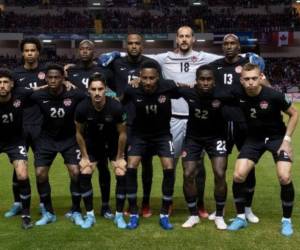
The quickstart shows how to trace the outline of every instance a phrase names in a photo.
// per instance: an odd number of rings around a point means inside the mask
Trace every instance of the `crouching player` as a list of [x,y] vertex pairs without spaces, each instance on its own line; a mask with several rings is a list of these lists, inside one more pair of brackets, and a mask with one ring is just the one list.
[[117,181],[116,188],[116,212],[115,221],[119,228],[126,228],[126,224],[123,218],[123,210],[126,194],[126,184],[125,180],[126,166],[126,162],[124,159],[124,153],[126,142],[126,133],[125,116],[122,105],[116,100],[110,97],[105,97],[106,87],[105,78],[100,74],[96,73],[89,78],[88,87],[89,96],[78,105],[75,115],[76,133],[76,138],[80,148],[81,153],[80,170],[80,187],[87,214],[85,221],[81,226],[83,228],[90,228],[96,222],[93,210],[93,192],[91,178],[96,165],[99,164],[105,167],[108,163],[108,159],[110,159],[115,172]]
[[6,69],[0,69],[0,139],[1,137],[0,146],[0,153],[6,153],[8,156],[10,161],[13,165],[15,170],[20,192],[20,198],[22,207],[21,212],[22,224],[22,228],[27,229],[32,227],[30,215],[31,190],[28,173],[27,160],[27,156],[25,140],[23,136],[23,110],[28,98],[32,94],[32,90],[28,90],[21,88],[14,89],[14,83],[12,73]]
[[[233,181],[233,193],[237,212],[237,216],[233,222],[228,226],[228,230],[235,231],[247,226],[245,218],[245,181],[250,171],[257,163],[265,151],[271,152],[276,163],[277,174],[281,188],[281,196],[283,215],[281,229],[281,233],[287,237],[293,234],[291,219],[294,197],[294,189],[291,176],[292,158],[292,154],[291,137],[295,129],[298,118],[298,112],[292,105],[291,101],[281,93],[260,84],[262,76],[261,72],[257,65],[248,63],[243,66],[240,80],[243,87],[239,93],[233,94],[239,98],[240,105],[245,115],[248,125],[248,135],[244,145],[243,145],[235,165]],[[286,126],[285,126],[281,113],[282,111],[290,117]]]

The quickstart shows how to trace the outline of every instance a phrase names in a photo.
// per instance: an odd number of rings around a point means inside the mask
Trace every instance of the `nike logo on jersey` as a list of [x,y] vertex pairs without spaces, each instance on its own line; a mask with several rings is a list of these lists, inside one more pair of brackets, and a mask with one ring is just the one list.
[[123,71],[127,69],[125,67],[121,67],[120,70]]
[[240,103],[245,103],[245,100],[240,99]]
[[218,70],[224,68],[222,67],[217,67]]
[[135,101],[139,102],[142,102],[142,99],[138,99]]
[[44,103],[48,103],[50,101],[46,100],[44,101],[42,102]]
[[21,78],[18,80],[21,81],[25,80],[25,77]]
[[73,77],[76,77],[80,74],[73,74]]

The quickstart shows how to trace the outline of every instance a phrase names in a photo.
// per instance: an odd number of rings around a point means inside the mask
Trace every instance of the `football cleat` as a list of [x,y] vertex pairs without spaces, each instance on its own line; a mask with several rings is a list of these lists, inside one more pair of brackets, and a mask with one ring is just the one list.
[[169,218],[168,216],[161,216],[159,222],[160,226],[165,230],[171,230],[173,229],[173,225],[170,223]]
[[125,221],[122,213],[117,214],[117,212],[114,219],[114,223],[118,226],[116,227],[120,229],[124,229],[128,226],[127,225]]
[[288,237],[292,235],[293,233],[293,228],[292,223],[288,220],[282,219],[281,230],[281,234],[285,236],[289,236]]
[[88,229],[92,227],[96,222],[95,216],[91,215],[87,215],[85,218],[84,222],[81,224],[81,228],[86,229]]
[[70,220],[76,224],[74,225],[78,225],[81,226],[84,222],[84,221],[82,217],[81,213],[77,212],[73,212],[69,218],[72,219]]
[[130,229],[136,229],[138,227],[139,221],[139,216],[137,215],[130,215],[130,219],[128,225],[127,223],[127,228]]
[[33,226],[33,224],[32,224],[30,216],[22,216],[22,228],[26,230],[32,228]]
[[199,216],[191,215],[193,216],[189,216],[187,220],[186,219],[185,223],[182,224],[182,228],[191,228],[200,222]]
[[14,203],[12,206],[4,215],[5,218],[9,218],[20,214],[22,210],[22,206],[21,203]]
[[42,226],[47,224],[52,223],[56,221],[56,217],[55,215],[50,213],[51,212],[47,212],[43,214],[40,220],[36,221],[35,225],[38,226]]
[[247,222],[246,220],[239,217],[235,217],[237,218],[234,218],[233,222],[227,227],[227,230],[234,231],[236,231],[246,227],[247,226]]

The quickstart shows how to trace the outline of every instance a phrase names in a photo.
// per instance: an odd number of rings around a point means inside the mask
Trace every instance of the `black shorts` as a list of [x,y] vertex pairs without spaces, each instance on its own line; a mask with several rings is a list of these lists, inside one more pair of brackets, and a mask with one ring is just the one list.
[[55,140],[47,136],[41,136],[36,142],[36,151],[34,152],[35,162],[36,167],[42,166],[46,166],[50,167],[58,152],[61,154],[64,160],[64,164],[78,165],[81,156],[79,148],[75,138],[75,136],[64,140]]
[[[127,141],[125,153],[125,159],[127,159],[128,155],[128,149],[129,145],[133,144],[132,143],[132,128],[131,126],[127,126]],[[155,152],[154,152],[149,149],[145,154],[144,156],[143,154],[143,158],[152,159],[153,155],[155,155]]]
[[205,150],[209,156],[210,158],[219,157],[226,157],[227,155],[226,144],[226,140],[223,139],[225,138],[215,137],[211,137],[199,138],[199,139],[187,137],[186,136],[183,147],[182,156],[183,161],[198,161],[203,155],[203,150]]
[[267,137],[263,138],[258,138],[248,137],[245,142],[242,148],[238,157],[238,159],[247,159],[251,160],[256,163],[258,162],[258,161],[265,151],[268,151],[272,153],[275,162],[282,161],[292,162],[292,161],[286,153],[282,152],[278,155],[277,152],[283,141],[283,136],[281,137],[271,138]]
[[156,155],[156,154],[161,157],[166,157],[173,158],[174,156],[174,149],[172,139],[172,135],[170,134],[166,134],[168,135],[164,135],[157,137],[142,138],[142,137],[134,135],[132,135],[130,144],[128,146],[128,156],[138,156],[145,157],[149,156],[149,152],[151,152],[151,155]]
[[26,160],[27,162],[27,152],[25,144],[25,140],[22,138],[14,138],[8,141],[0,141],[0,153],[5,153],[8,155],[10,162],[12,162],[16,160]]
[[24,124],[23,127],[25,141],[27,150],[28,150],[30,146],[34,152],[35,151],[36,145],[36,141],[38,138],[40,134],[41,130],[41,125],[37,125],[33,124],[34,125],[28,124]]
[[226,125],[227,136],[226,141],[227,153],[230,154],[232,153],[232,150],[234,146],[235,144],[237,148],[240,151],[247,137],[247,124],[244,122],[238,122],[228,121]]
[[107,153],[108,149],[106,145],[104,146],[105,145],[96,144],[92,144],[88,142],[86,142],[87,151],[89,158],[90,162],[97,162],[102,164],[108,160],[108,155]]

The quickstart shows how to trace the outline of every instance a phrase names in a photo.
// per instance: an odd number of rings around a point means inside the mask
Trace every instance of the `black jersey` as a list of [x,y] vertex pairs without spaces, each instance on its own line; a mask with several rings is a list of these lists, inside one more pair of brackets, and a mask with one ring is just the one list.
[[74,66],[70,67],[67,71],[68,71],[68,80],[72,83],[78,88],[86,92],[88,88],[88,83],[90,76],[94,74],[95,73],[100,73],[104,76],[109,87],[113,90],[114,90],[112,73],[109,69],[98,66],[94,64],[89,67],[84,66],[82,63],[79,63]]
[[[241,87],[240,78],[240,74],[244,65],[250,61],[247,57],[240,57],[238,61],[234,63],[229,63],[223,58],[217,60],[209,64],[214,67],[215,71],[215,75],[216,85],[225,89],[229,91],[240,91]],[[226,120],[240,122],[246,121],[245,120],[243,113],[238,106],[225,105],[224,109],[224,116]]]
[[268,87],[262,86],[262,89],[258,96],[251,97],[246,94],[244,90],[242,90],[234,94],[235,96],[239,98],[239,103],[242,110],[245,116],[248,126],[248,135],[254,137],[274,137],[283,136],[286,131],[286,127],[282,116],[281,111],[286,111],[291,105],[291,101],[288,97],[281,93],[273,89]]
[[75,114],[75,120],[79,123],[84,124],[84,136],[88,143],[95,144],[105,144],[109,141],[110,137],[114,136],[117,130],[117,124],[125,122],[126,118],[123,108],[120,102],[110,97],[106,97],[106,103],[101,111],[96,110],[93,105],[90,97],[87,97],[77,106]]
[[[16,87],[23,87],[30,88],[42,86],[46,84],[45,81],[45,66],[39,64],[37,68],[28,70],[23,67],[25,66],[21,66],[15,69],[14,72],[15,83]],[[39,110],[38,106],[34,105],[29,107],[24,110],[24,124],[27,125],[36,125],[41,124],[42,120],[42,117],[39,111]]]
[[[140,71],[140,66],[143,62],[147,61],[151,61],[158,65],[159,70],[160,68],[159,64],[156,61],[152,59],[142,55],[138,61],[137,62],[133,62],[128,59],[128,56],[124,57],[117,58],[117,59],[113,61],[111,68],[113,70],[114,74],[114,81],[116,86],[116,90],[117,96],[122,96],[129,82],[134,79],[138,77],[139,77]],[[132,120],[134,116],[134,108],[132,103],[128,103],[127,105],[126,103],[125,109],[127,113],[127,123],[129,126],[132,124]],[[160,69],[160,73],[161,75],[161,71]]]
[[63,140],[71,136],[75,136],[76,128],[75,130],[74,115],[75,109],[77,104],[87,96],[82,91],[76,90],[72,90],[68,91],[64,88],[62,93],[58,95],[54,95],[50,93],[48,89],[41,90],[34,93],[31,98],[39,107],[43,116],[42,130],[41,133],[50,137],[56,140]]
[[11,94],[11,99],[7,102],[3,102],[5,103],[0,102],[0,135],[1,141],[6,141],[16,137],[22,137],[23,131],[23,111],[29,104],[29,96],[34,92],[30,89],[20,88],[15,88]]
[[171,105],[171,99],[175,99],[180,97],[177,86],[173,81],[169,80],[159,80],[157,88],[154,93],[150,94],[145,93],[142,86],[135,88],[129,86],[125,89],[124,98],[123,102],[126,104],[128,102],[132,102],[134,106],[135,117],[133,118],[132,127],[132,134],[137,135],[141,137],[147,137],[165,135],[170,133]]
[[133,62],[128,59],[128,56],[118,58],[112,62],[112,69],[114,73],[114,81],[116,85],[116,88],[117,96],[121,96],[124,93],[125,89],[130,81],[138,77],[139,77],[141,64],[146,61],[151,61],[157,64],[158,68],[160,68],[159,64],[154,60],[145,56],[144,57],[143,54],[137,62]]
[[179,88],[179,92],[188,104],[189,108],[189,119],[188,119],[186,135],[188,137],[196,138],[203,137],[223,137],[225,133],[225,122],[223,118],[222,109],[224,104],[222,98],[222,93],[217,88],[213,88],[210,93],[199,93],[195,87],[193,88]]

